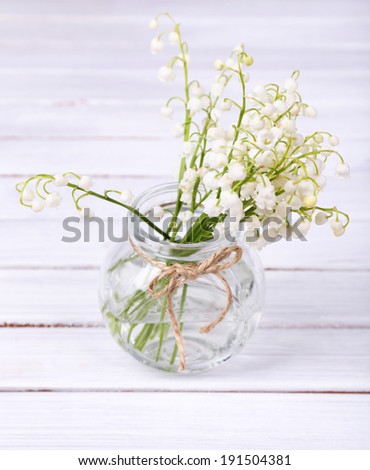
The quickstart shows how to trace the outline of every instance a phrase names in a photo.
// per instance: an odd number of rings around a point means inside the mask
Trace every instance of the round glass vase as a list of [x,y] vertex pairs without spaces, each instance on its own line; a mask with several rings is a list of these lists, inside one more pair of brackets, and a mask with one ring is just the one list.
[[[172,300],[174,312],[180,327],[185,351],[186,369],[180,373],[199,373],[214,368],[242,350],[258,325],[261,317],[264,293],[264,273],[257,253],[247,246],[243,246],[243,255],[239,262],[221,273],[231,287],[232,303],[224,319],[208,333],[199,332],[201,327],[210,323],[218,317],[227,303],[227,295],[221,281],[212,274],[203,275],[179,288],[174,292]],[[138,255],[128,241],[115,245],[106,258],[101,271],[100,293],[101,309],[105,322],[114,338],[123,349],[143,364],[169,372],[179,372],[179,354],[175,337],[167,310],[167,297],[153,298],[147,291],[148,286],[160,271]],[[199,263],[223,247],[235,244],[235,239],[225,236],[209,241],[191,244],[182,244],[160,240],[150,228],[136,216],[130,216],[128,230],[131,240],[147,256],[166,265],[174,263]],[[148,217],[153,207],[159,205],[168,209],[175,206],[178,184],[163,184],[150,189],[139,196],[133,206]]]

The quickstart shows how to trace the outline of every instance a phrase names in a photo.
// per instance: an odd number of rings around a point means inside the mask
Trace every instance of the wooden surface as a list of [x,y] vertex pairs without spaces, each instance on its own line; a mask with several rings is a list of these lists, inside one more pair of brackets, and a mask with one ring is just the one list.
[[[365,0],[243,1],[129,2],[125,0],[17,0],[0,2],[0,210],[0,448],[153,448],[182,449],[211,448],[370,449],[370,343],[369,156],[370,3]],[[152,57],[147,47],[152,35],[147,28],[148,19],[161,10],[170,9],[181,22],[191,47],[192,75],[209,84],[215,73],[210,69],[214,58],[224,57],[235,44],[244,40],[256,61],[251,73],[253,83],[283,80],[297,67],[303,71],[300,88],[306,100],[319,109],[318,119],[303,123],[303,128],[329,130],[341,137],[340,149],[353,168],[351,181],[342,182],[331,177],[322,200],[336,203],[351,214],[352,223],[345,237],[334,239],[327,227],[312,232],[309,243],[282,243],[268,248],[262,253],[268,287],[264,319],[260,329],[242,354],[211,373],[195,377],[176,377],[147,369],[120,351],[102,325],[96,298],[98,269],[107,247],[95,240],[90,243],[61,243],[63,216],[74,215],[65,193],[63,208],[38,215],[18,207],[14,184],[27,175],[41,171],[53,172],[73,170],[94,175],[97,188],[132,188],[136,193],[154,184],[173,179],[171,172],[178,162],[178,142],[169,137],[168,124],[159,118],[159,108],[178,88],[157,83],[156,74],[167,54]]]

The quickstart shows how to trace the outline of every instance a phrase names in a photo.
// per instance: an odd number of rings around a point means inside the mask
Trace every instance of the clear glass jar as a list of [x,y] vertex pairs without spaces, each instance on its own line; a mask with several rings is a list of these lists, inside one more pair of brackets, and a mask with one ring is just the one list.
[[[241,351],[258,325],[261,317],[264,292],[264,276],[257,252],[243,245],[244,254],[240,261],[222,273],[231,287],[233,302],[224,320],[208,333],[201,333],[199,329],[217,318],[227,302],[227,296],[220,280],[212,274],[203,275],[176,290],[173,296],[173,308],[180,327],[185,350],[186,368],[182,373],[193,373],[206,371],[215,367]],[[172,372],[179,372],[179,353],[167,310],[167,297],[153,299],[147,291],[148,285],[159,272],[158,268],[154,267],[135,253],[129,241],[122,243],[116,244],[107,257],[101,272],[100,298],[103,317],[113,336],[123,349],[142,363],[152,367]],[[214,240],[193,244],[182,244],[156,240],[149,232],[149,227],[135,216],[131,216],[128,229],[131,239],[146,255],[164,264],[200,262],[223,247],[236,243],[229,237],[220,237]],[[176,200],[177,184],[164,184],[150,189],[137,198],[133,205],[146,216],[154,206],[170,207]]]

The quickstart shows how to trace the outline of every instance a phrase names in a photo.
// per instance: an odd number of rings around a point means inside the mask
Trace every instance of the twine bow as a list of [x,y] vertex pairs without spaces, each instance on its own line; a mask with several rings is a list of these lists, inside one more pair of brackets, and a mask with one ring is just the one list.
[[[185,370],[185,351],[181,331],[173,309],[172,298],[175,291],[189,281],[194,280],[203,275],[212,274],[218,278],[223,284],[227,297],[227,301],[225,306],[217,318],[210,323],[200,328],[200,333],[208,333],[224,319],[230,308],[233,300],[230,285],[221,273],[221,271],[228,269],[239,261],[243,252],[239,246],[232,246],[222,248],[204,260],[198,263],[187,263],[183,264],[177,263],[166,265],[151,258],[136,246],[130,238],[130,242],[135,252],[146,261],[161,271],[150,283],[147,290],[150,295],[154,298],[159,298],[163,296],[167,296],[167,309],[173,331],[175,336],[180,358],[179,370]],[[168,279],[168,282],[164,285],[160,282],[164,279]]]

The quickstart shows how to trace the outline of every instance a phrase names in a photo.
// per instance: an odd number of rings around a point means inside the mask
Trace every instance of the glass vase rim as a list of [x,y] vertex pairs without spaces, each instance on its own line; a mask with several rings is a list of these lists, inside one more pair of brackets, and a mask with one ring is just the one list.
[[[220,236],[220,237],[204,241],[193,243],[183,243],[175,242],[163,239],[154,240],[148,236],[146,242],[148,241],[152,248],[168,249],[172,251],[180,250],[183,251],[190,251],[194,252],[194,250],[203,251],[203,249],[209,251],[210,253],[225,246],[236,244],[236,239],[232,237]],[[167,194],[173,192],[177,193],[178,187],[178,182],[167,182],[155,185],[141,192],[135,199],[132,204],[133,208],[140,210],[141,205],[154,195]],[[132,213],[131,220],[129,227],[129,231],[135,242],[137,242],[137,235],[135,231],[136,222],[140,220],[138,216]],[[138,222],[141,224],[144,222]]]

